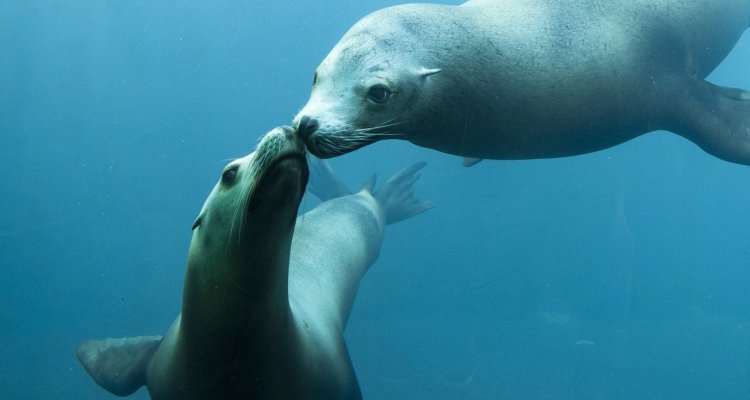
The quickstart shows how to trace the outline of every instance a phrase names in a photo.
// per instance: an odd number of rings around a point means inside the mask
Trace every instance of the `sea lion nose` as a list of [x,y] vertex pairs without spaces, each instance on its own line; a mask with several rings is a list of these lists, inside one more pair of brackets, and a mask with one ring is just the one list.
[[306,141],[318,128],[319,125],[316,119],[311,118],[307,116],[303,116],[300,120],[297,127],[297,131],[301,138]]

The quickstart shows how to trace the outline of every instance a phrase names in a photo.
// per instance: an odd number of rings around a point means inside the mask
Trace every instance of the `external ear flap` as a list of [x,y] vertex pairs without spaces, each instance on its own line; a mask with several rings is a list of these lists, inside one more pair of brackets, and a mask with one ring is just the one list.
[[191,230],[195,230],[200,224],[202,220],[202,212],[196,219],[193,224]]
[[431,69],[425,68],[423,67],[417,71],[417,74],[421,76],[422,78],[426,78],[429,76],[434,75],[442,71],[442,69],[437,68]]
[[201,209],[196,219],[193,224],[191,229],[194,230],[199,226],[201,225],[202,221],[203,218],[207,211],[207,205],[209,201],[209,200],[214,194],[214,192],[218,189],[215,187],[208,199],[205,202],[201,208]]

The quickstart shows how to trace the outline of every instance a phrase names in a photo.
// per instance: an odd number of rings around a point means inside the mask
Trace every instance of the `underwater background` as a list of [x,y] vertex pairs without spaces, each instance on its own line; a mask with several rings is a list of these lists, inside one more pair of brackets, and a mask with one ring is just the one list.
[[[413,161],[427,161],[416,195],[437,205],[427,213],[388,227],[380,258],[365,277],[345,335],[365,399],[750,399],[750,167],[720,161],[677,135],[659,131],[590,155],[551,160],[489,161],[464,169],[459,158],[398,141],[380,142],[330,161],[341,178],[355,190],[374,172],[383,180]],[[369,0],[277,1],[102,1],[0,0],[0,369],[0,397],[7,399],[115,399],[95,384],[75,359],[75,348],[86,338],[163,334],[178,313],[191,224],[227,160],[250,153],[260,136],[277,125],[288,124],[307,99],[314,69],[353,22],[370,12],[398,2]],[[750,89],[750,34],[746,34],[709,80],[718,84]],[[312,197],[303,201],[303,211],[318,204]],[[148,399],[144,389],[130,398]]]

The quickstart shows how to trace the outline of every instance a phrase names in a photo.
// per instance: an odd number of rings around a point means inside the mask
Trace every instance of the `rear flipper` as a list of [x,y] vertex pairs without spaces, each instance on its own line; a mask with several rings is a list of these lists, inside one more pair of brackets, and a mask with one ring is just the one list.
[[102,340],[88,340],[81,344],[77,351],[77,357],[87,371],[100,386],[118,396],[126,396],[134,393],[137,389],[146,384],[146,374],[149,363],[163,336],[142,336],[140,337],[118,338],[110,338]]
[[417,172],[425,166],[425,162],[420,162],[405,168],[393,175],[374,195],[375,199],[379,202],[385,211],[386,217],[386,224],[392,224],[407,219],[432,208],[433,204],[429,202],[420,201],[413,196],[414,190],[414,184],[419,178]]
[[678,116],[675,127],[670,129],[691,140],[707,152],[721,159],[739,164],[750,165],[750,92],[739,89],[723,87],[706,82],[699,82],[686,85],[693,88],[688,92],[688,100],[685,104],[678,102],[674,105],[679,108],[676,112]]

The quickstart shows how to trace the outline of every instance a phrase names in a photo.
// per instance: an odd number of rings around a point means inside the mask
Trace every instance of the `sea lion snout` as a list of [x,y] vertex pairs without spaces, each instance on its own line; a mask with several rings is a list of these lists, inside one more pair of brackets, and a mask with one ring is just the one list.
[[297,131],[301,138],[306,142],[312,134],[319,128],[319,124],[317,120],[308,116],[302,116],[297,126]]
[[296,130],[293,127],[284,125],[285,126],[280,126],[275,128],[267,133],[266,136],[271,140],[281,139],[287,141],[293,142],[299,140],[299,136],[296,134]]

